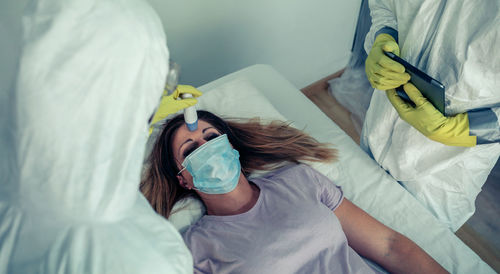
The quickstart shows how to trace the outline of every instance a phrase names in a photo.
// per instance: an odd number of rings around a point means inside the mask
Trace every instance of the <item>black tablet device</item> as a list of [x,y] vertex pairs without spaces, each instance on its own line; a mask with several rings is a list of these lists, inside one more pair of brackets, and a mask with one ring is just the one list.
[[[445,113],[445,89],[444,85],[439,82],[417,68],[413,66],[401,58],[391,52],[385,52],[386,56],[397,62],[401,64],[405,67],[406,72],[411,75],[410,81],[423,95],[425,97],[444,115]],[[401,86],[396,89],[397,94],[404,100],[413,104],[413,103],[405,92],[402,86]]]

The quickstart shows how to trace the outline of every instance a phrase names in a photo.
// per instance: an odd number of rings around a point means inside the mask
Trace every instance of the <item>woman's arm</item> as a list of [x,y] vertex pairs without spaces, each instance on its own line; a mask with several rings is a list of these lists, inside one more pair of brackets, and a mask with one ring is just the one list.
[[350,246],[361,255],[375,261],[391,273],[449,273],[443,268],[421,248],[409,239],[401,234],[391,229],[375,219],[348,200],[344,198],[341,204],[333,212],[339,219]]

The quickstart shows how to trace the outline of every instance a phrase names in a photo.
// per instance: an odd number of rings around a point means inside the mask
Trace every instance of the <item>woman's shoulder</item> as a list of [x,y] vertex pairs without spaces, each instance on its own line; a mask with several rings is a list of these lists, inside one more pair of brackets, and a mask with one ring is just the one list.
[[300,163],[290,163],[269,172],[262,177],[268,177],[281,176],[279,175],[294,173],[307,172],[311,171],[314,172],[313,168],[306,164]]
[[193,240],[195,241],[199,241],[203,239],[202,235],[207,232],[206,222],[203,221],[203,217],[197,221],[189,226],[186,230],[181,233],[181,235],[188,246],[190,246],[190,244]]
[[308,165],[300,163],[293,163],[286,165],[279,168],[271,171],[261,176],[257,177],[251,178],[251,180],[258,184],[261,182],[265,182],[267,183],[271,182],[282,183],[282,181],[294,181],[309,178],[318,172]]
[[315,169],[308,165],[307,164],[299,163],[298,164],[294,163],[283,167],[276,170],[272,175],[275,176],[305,176],[318,172]]

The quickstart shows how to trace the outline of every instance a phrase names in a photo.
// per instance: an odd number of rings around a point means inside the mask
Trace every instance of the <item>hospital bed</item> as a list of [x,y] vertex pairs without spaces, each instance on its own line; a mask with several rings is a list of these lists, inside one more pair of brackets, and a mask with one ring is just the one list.
[[[494,271],[486,264],[450,230],[440,222],[412,196],[360,149],[358,145],[286,79],[269,65],[253,65],[204,85],[198,88],[205,93],[199,100],[198,109],[204,109],[228,118],[240,117],[244,118],[259,117],[265,120],[279,119],[292,122],[292,125],[307,132],[320,141],[330,143],[339,151],[339,160],[333,164],[308,163],[343,188],[346,197],[380,221],[413,240],[449,271],[453,273],[493,273]],[[200,202],[190,198],[177,204],[169,220],[181,232],[202,216],[204,210]]]

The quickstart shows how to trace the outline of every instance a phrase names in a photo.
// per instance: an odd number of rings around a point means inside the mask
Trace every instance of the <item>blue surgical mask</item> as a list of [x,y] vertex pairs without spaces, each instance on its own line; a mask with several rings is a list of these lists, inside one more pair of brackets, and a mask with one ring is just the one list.
[[239,179],[241,168],[238,151],[232,148],[226,134],[224,134],[215,138],[204,144],[188,155],[182,163],[183,168],[179,173],[187,169],[192,176],[195,189],[208,194],[222,194],[230,192],[235,189]]

